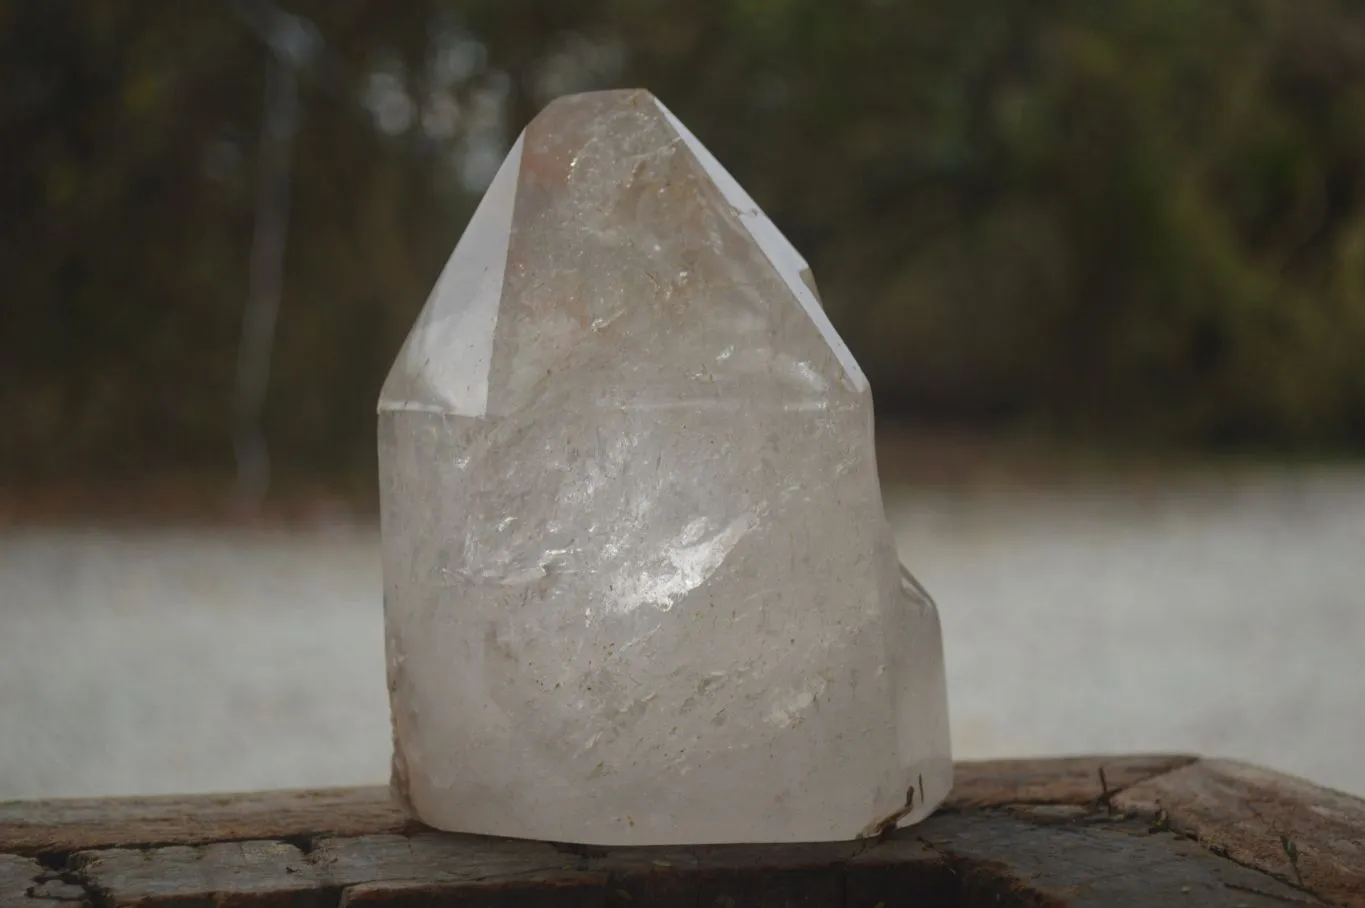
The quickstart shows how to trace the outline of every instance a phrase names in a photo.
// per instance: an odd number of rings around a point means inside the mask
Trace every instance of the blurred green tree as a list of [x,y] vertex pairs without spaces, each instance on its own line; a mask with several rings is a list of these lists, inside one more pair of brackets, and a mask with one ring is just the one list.
[[474,0],[235,2],[0,0],[3,223],[0,266],[8,278],[0,337],[0,465],[12,472],[231,467],[234,371],[247,287],[265,73],[281,21],[306,24],[323,53],[300,64],[301,114],[293,150],[286,266],[266,418],[270,446],[285,469],[356,470],[370,465],[373,401],[387,365],[499,157],[526,119],[557,93],[620,85],[648,86],[693,127],[811,259],[833,317],[872,377],[884,413],[1183,442],[1360,447],[1365,437],[1365,8],[1345,0],[1160,0],[981,2],[862,0]]

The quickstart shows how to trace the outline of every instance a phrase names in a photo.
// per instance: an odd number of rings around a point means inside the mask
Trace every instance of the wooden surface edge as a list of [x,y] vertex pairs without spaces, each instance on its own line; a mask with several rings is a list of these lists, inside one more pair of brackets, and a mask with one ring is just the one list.
[[[387,786],[292,790],[199,795],[15,801],[0,803],[0,853],[25,855],[52,854],[120,846],[189,845],[238,840],[367,835],[399,832],[414,826],[391,800]],[[955,767],[955,787],[943,807],[948,810],[976,809],[1018,804],[1079,805],[1102,802],[1130,786],[1191,763],[1195,757],[1175,755],[1097,756],[959,762]]]
[[1212,851],[1346,908],[1365,908],[1365,800],[1292,776],[1227,759],[1201,759],[1168,773],[1157,775],[1127,789],[1112,799],[1114,808],[1146,817],[1157,825],[1194,838]]
[[351,836],[401,832],[413,825],[391,801],[386,786],[287,790],[217,794],[20,801],[0,802],[0,853],[27,855],[56,854],[111,847],[141,847],[157,845],[187,845],[258,839],[285,839],[323,835]]
[[[19,859],[6,894],[0,879],[0,904],[7,908],[79,908],[164,908],[182,905],[217,905],[235,908],[326,908],[330,906],[392,908],[453,904],[511,908],[690,908],[697,906],[800,905],[821,908],[951,908],[964,905],[1043,906],[1050,908],[1146,908],[1176,904],[1215,908],[1276,908],[1323,904],[1256,870],[1213,855],[1196,842],[1100,807],[1017,806],[1003,810],[947,811],[878,841],[681,847],[585,849],[534,842],[428,832],[315,839],[296,842],[263,840],[145,848],[111,848],[73,853],[63,861]],[[71,897],[65,906],[33,903],[54,897]]]
[[1185,903],[1233,908],[1281,908],[1285,905],[1365,906],[1365,801],[1290,777],[1232,761],[1157,755],[969,762],[957,765],[958,787],[936,816],[878,842],[600,849],[432,832],[410,822],[391,804],[386,788],[351,788],[172,797],[40,801],[0,803],[0,856],[0,906],[30,908],[142,908],[168,900],[264,907],[342,905],[395,906],[472,898],[501,906],[636,908],[641,904],[755,903],[773,895],[853,908],[898,905],[906,897],[924,908],[962,904],[1041,904],[1087,908]]
[[1106,803],[1118,793],[1144,781],[1194,763],[1199,758],[1191,755],[1144,754],[1104,756],[1099,755],[958,762],[955,766],[955,784],[944,804],[944,809],[978,809],[1020,804],[1082,805]]

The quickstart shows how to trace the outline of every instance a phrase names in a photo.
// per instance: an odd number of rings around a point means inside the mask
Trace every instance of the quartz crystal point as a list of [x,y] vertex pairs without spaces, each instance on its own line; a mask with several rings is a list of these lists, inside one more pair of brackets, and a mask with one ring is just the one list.
[[942,645],[936,607],[899,563],[880,495],[869,384],[822,311],[804,260],[694,136],[650,93],[588,93],[554,101],[525,129],[492,182],[400,352],[381,394],[379,429],[387,647],[394,737],[393,788],[413,817],[444,830],[604,845],[846,840],[926,817],[948,793],[952,779]]

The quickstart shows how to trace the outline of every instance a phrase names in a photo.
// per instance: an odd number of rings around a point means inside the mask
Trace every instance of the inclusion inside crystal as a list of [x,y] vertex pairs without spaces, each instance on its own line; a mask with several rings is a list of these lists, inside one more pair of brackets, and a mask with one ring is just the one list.
[[693,135],[650,94],[636,91],[581,94],[552,102],[519,137],[483,199],[400,353],[380,397],[379,439],[387,646],[395,742],[394,789],[414,817],[447,830],[596,844],[661,844],[838,840],[928,816],[952,786],[944,670],[937,610],[900,565],[883,511],[873,445],[871,396],[866,379],[822,310],[807,263]]

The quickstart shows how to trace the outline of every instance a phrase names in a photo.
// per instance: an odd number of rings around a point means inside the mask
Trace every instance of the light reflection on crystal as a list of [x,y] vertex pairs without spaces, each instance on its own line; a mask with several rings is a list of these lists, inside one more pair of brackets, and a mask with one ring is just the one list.
[[677,119],[643,91],[578,95],[552,103],[527,129],[496,176],[393,367],[380,399],[380,450],[387,631],[395,738],[394,789],[419,820],[449,830],[603,844],[849,839],[904,807],[908,786],[920,786],[908,822],[928,816],[952,784],[942,652],[935,607],[899,565],[882,508],[872,441],[872,401],[864,376],[824,315],[805,261]]

